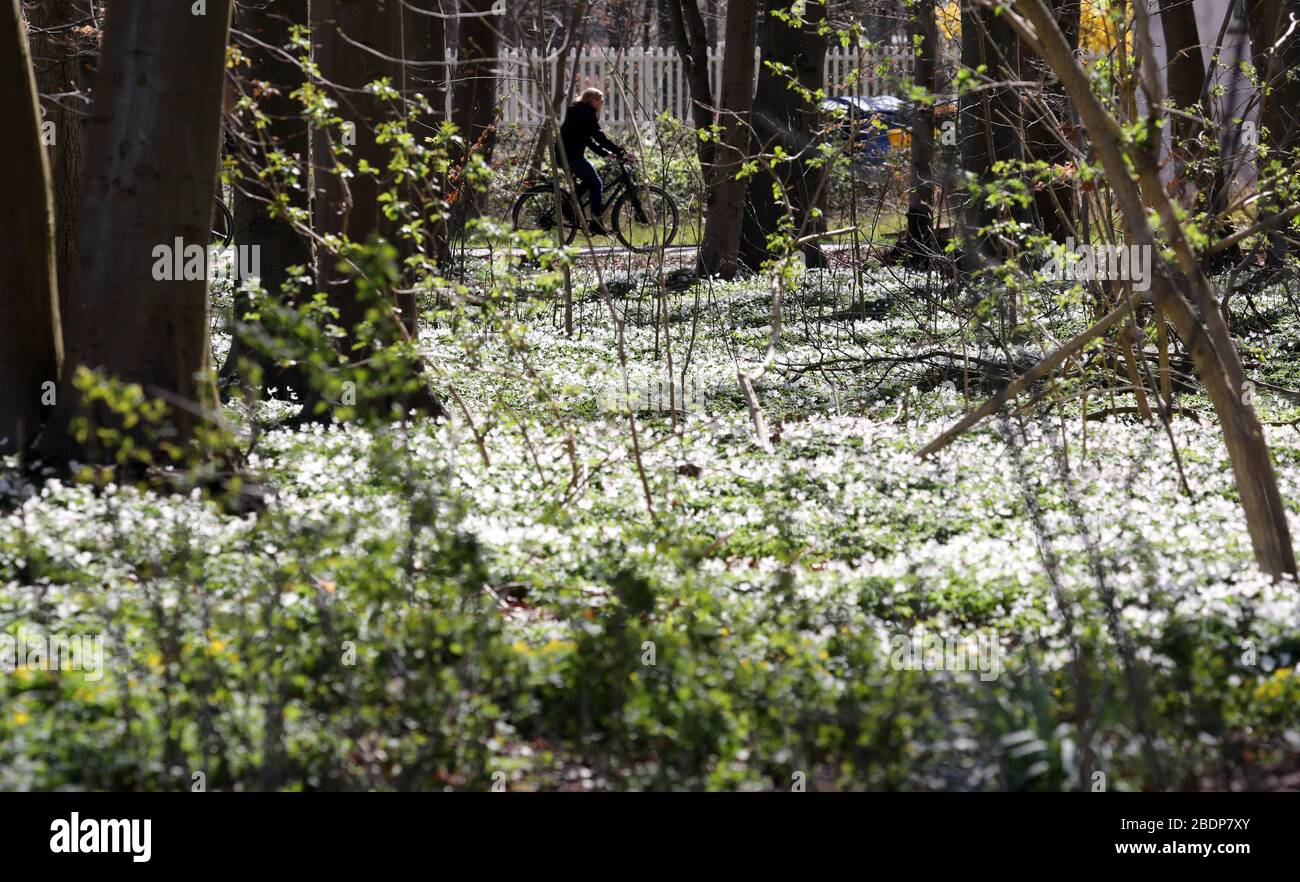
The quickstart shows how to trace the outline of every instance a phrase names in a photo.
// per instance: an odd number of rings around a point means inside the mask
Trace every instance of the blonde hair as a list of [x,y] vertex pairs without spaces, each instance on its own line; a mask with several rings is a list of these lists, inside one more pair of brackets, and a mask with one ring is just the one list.
[[604,93],[599,88],[590,87],[583,91],[579,99],[581,103],[589,104],[596,100],[604,100]]

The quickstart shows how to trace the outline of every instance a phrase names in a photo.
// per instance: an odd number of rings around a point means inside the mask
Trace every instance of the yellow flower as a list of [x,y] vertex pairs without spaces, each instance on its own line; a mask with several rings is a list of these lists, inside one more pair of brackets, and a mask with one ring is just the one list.
[[26,725],[31,719],[27,713],[20,711],[15,711],[13,715],[13,720],[15,725]]

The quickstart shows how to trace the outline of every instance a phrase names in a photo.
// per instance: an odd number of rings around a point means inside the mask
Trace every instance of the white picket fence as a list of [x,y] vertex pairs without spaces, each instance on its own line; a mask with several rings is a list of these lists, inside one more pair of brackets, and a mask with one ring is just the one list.
[[[571,81],[578,91],[593,85],[606,93],[601,125],[610,130],[642,125],[665,112],[688,123],[691,119],[689,82],[675,49],[659,47],[618,50],[589,46],[566,64],[564,93],[567,98]],[[830,95],[875,95],[905,92],[900,85],[911,73],[911,56],[904,44],[898,44],[861,51],[833,47],[827,54],[825,65],[827,90]],[[554,55],[543,58],[539,51],[510,49],[502,55],[497,91],[504,123],[534,128],[545,119],[545,107],[557,75],[558,58]],[[713,93],[716,97],[722,69],[723,48],[709,49],[709,77]],[[760,57],[755,51],[755,70],[759,69]],[[572,66],[577,63],[576,80]]]

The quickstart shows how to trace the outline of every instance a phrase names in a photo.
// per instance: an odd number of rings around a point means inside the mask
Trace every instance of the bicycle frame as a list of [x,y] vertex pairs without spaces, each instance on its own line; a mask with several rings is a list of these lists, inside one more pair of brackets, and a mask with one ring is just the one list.
[[[633,199],[637,201],[637,195],[629,166],[617,158],[618,174],[613,183],[605,189],[602,197],[604,204],[601,217],[605,215],[623,194],[630,191]],[[580,209],[590,207],[590,195],[586,189],[575,199],[573,194],[577,184],[570,173],[563,172],[568,186],[561,188],[563,196],[575,200]],[[534,191],[550,191],[554,183],[542,183],[529,188]]]

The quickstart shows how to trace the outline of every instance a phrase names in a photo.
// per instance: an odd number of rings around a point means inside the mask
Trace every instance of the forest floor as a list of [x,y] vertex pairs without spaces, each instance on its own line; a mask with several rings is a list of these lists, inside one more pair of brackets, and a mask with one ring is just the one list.
[[[196,493],[166,497],[75,483],[0,484],[0,614],[5,630],[105,634],[105,675],[26,671],[0,681],[0,787],[185,787],[192,769],[205,769],[211,787],[792,788],[1005,789],[1300,787],[1299,593],[1258,574],[1213,413],[1194,393],[1179,394],[1193,414],[1164,427],[1104,413],[1112,396],[1074,380],[1053,389],[1065,405],[999,416],[925,461],[916,452],[999,383],[1006,353],[927,305],[928,282],[900,271],[805,273],[785,296],[780,347],[755,391],[770,432],[770,450],[758,443],[736,369],[756,370],[769,343],[771,292],[764,282],[679,284],[657,299],[657,275],[625,262],[594,274],[574,272],[573,336],[564,335],[559,276],[541,272],[522,290],[480,266],[474,286],[492,300],[472,318],[447,316],[421,337],[456,418],[375,431],[348,424],[265,431],[247,461],[269,490],[267,511],[236,516]],[[1295,389],[1300,326],[1283,300],[1255,295],[1264,320],[1244,343],[1253,378]],[[1258,399],[1289,511],[1300,511],[1300,410],[1262,387]],[[1019,362],[1083,326],[1083,310],[1040,291],[1038,334],[1010,351]],[[622,408],[624,372],[639,397],[632,421]],[[623,364],[609,309],[624,316]]]

